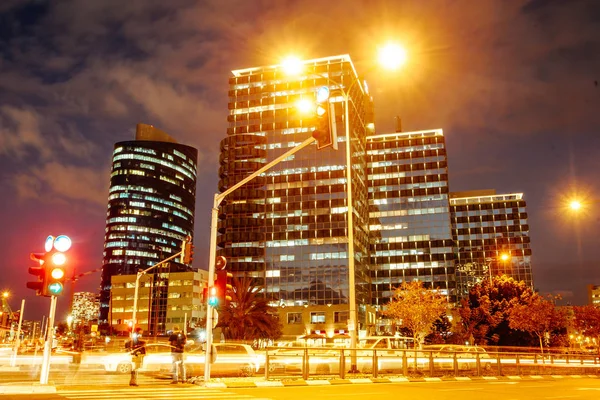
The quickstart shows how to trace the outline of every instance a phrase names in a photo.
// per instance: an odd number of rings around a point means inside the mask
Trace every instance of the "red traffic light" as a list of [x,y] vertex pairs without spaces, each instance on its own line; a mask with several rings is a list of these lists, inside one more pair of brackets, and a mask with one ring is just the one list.
[[215,262],[215,268],[219,270],[221,270],[225,268],[227,263],[227,259],[223,256],[217,256]]

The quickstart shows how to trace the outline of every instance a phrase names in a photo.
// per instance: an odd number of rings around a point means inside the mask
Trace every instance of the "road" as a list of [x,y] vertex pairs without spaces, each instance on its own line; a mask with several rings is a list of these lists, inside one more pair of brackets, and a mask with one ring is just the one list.
[[479,400],[483,398],[503,400],[546,400],[566,399],[595,400],[600,397],[600,378],[557,378],[540,380],[462,381],[452,381],[430,382],[352,384],[338,385],[247,388],[206,388],[194,385],[151,385],[132,388],[127,386],[94,388],[90,385],[75,387],[59,387],[57,394],[47,394],[7,395],[3,397],[18,400],[50,400],[67,399],[78,400],[133,399],[171,399],[176,400],[195,399],[286,400],[324,399],[331,400],[396,399],[400,398],[426,400]]

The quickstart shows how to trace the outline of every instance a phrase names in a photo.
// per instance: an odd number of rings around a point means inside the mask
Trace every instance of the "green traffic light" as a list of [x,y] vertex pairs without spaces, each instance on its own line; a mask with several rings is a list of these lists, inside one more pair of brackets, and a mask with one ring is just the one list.
[[48,291],[53,295],[57,295],[63,292],[63,286],[61,283],[55,282],[48,285]]

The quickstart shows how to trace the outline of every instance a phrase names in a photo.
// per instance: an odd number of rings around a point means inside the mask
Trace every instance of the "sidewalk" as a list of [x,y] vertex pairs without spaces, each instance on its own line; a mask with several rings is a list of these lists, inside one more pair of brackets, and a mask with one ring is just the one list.
[[[309,380],[290,378],[266,381],[263,377],[241,378],[214,378],[204,387],[211,388],[245,388],[307,386],[337,385],[354,384],[417,383],[429,382],[468,381],[480,382],[509,381],[556,380],[565,379],[600,378],[600,375],[525,375],[521,376],[493,376],[471,377],[409,377],[359,378],[342,379],[338,378],[324,379],[309,379]],[[61,393],[52,381],[47,385],[31,382],[13,382],[0,386],[0,395],[7,394],[20,394]],[[192,382],[197,386],[204,386],[202,378]],[[153,386],[163,386],[168,387],[171,385],[161,382],[156,382]],[[127,387],[122,384],[108,386]]]

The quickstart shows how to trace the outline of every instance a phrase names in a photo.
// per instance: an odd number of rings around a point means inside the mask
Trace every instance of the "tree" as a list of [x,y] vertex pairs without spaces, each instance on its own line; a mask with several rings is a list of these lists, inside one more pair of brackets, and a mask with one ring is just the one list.
[[228,305],[219,309],[219,322],[217,326],[222,328],[225,338],[229,340],[235,340],[257,342],[263,340],[275,340],[281,336],[282,332],[282,326],[279,320],[276,308],[269,306],[268,302],[265,298],[261,296],[260,288],[256,286],[251,278],[245,277],[240,279],[233,277],[232,286],[231,300]]
[[509,346],[520,345],[533,345],[532,337],[529,333],[511,329],[508,322],[508,316],[511,309],[529,296],[533,295],[533,290],[522,281],[518,282],[512,278],[505,276],[494,277],[492,281],[486,280],[477,284],[471,288],[467,297],[461,301],[461,306],[458,311],[460,316],[461,330],[464,342],[472,338],[476,344],[488,344]]
[[589,337],[596,338],[596,343],[599,344],[598,348],[598,352],[600,356],[600,308],[590,305],[578,306],[573,307],[574,316],[573,321],[573,327],[581,334]]
[[425,337],[433,331],[434,324],[446,311],[448,307],[448,303],[446,297],[433,290],[429,290],[423,287],[423,283],[419,281],[404,283],[398,288],[395,291],[383,314],[388,317],[398,322],[410,332],[416,342],[420,347]]
[[560,309],[555,306],[555,300],[560,299],[560,296],[554,297],[549,294],[547,299],[537,293],[533,293],[530,297],[527,293],[520,303],[514,305],[508,314],[509,326],[512,329],[516,329],[534,334],[538,337],[541,352],[543,353],[543,342],[545,337],[549,341],[551,333],[558,330],[566,327],[567,323],[566,309]]

